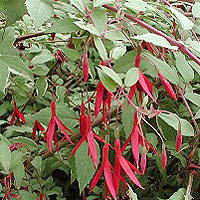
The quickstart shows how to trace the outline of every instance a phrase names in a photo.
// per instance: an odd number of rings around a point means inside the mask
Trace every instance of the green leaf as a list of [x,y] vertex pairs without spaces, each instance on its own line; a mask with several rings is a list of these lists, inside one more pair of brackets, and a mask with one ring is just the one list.
[[40,77],[36,82],[36,88],[39,99],[40,98],[46,93],[48,86],[47,78],[45,77]]
[[179,21],[181,25],[184,30],[189,30],[193,28],[194,24],[191,20],[190,20],[184,15],[175,9],[176,8],[170,7],[170,9],[175,16],[176,16]]
[[145,34],[133,37],[135,38],[133,39],[139,40],[143,40],[149,43],[153,43],[154,45],[163,47],[171,49],[178,50],[178,47],[174,46],[171,46],[169,42],[163,37],[156,34],[148,33]]
[[53,16],[54,12],[53,11],[53,2],[48,0],[26,0],[26,4],[29,15],[32,17],[34,24],[36,27],[40,27],[42,25],[49,19]]
[[8,53],[13,45],[13,44],[15,40],[15,32],[14,28],[9,27],[7,28],[6,29],[4,33],[1,41],[0,42],[0,54],[2,54],[3,55]]
[[111,92],[114,92],[116,88],[117,85],[116,82],[103,72],[102,70],[98,69],[97,69],[99,77],[101,81],[105,88]]
[[157,116],[159,117],[169,125],[174,128],[174,129],[178,131],[179,125],[179,121],[180,119],[181,127],[181,131],[183,136],[194,136],[194,130],[191,124],[185,119],[181,119],[176,115],[174,113],[174,115],[162,113]]
[[199,109],[196,114],[195,117],[195,119],[200,119],[200,109]]
[[199,4],[198,2],[194,4],[192,8],[192,13],[195,18],[199,18],[200,16],[200,2]]
[[126,53],[124,56],[119,59],[113,67],[113,70],[118,73],[125,73],[134,66],[135,66],[135,58],[137,54],[137,52],[136,51],[133,51]]
[[[134,109],[130,104],[127,108],[127,106],[126,107],[122,107],[122,122],[123,128],[125,132],[126,136],[126,138],[128,138],[132,130],[133,126],[133,122],[135,111]],[[124,104],[126,105],[128,104]]]
[[37,196],[36,194],[33,194],[27,191],[23,190],[19,190],[20,198],[21,196],[20,200],[34,200],[38,197]]
[[12,169],[21,162],[24,154],[20,151],[16,150],[12,152],[11,155],[11,159],[10,168]]
[[55,58],[51,52],[47,50],[43,50],[40,54],[35,56],[32,60],[32,63],[36,65],[37,64],[43,64],[48,62],[54,59]]
[[8,66],[4,62],[0,60],[1,71],[0,76],[0,92],[4,93],[5,95],[5,89],[8,81],[9,75]]
[[80,30],[79,27],[74,24],[74,22],[78,21],[74,19],[72,19],[68,17],[69,18],[60,19],[54,23],[52,27],[45,32],[48,33],[69,33],[76,32],[76,31]]
[[177,189],[179,190],[173,194],[169,199],[170,200],[187,200],[185,199],[186,189],[184,188],[179,188],[181,189]]
[[96,27],[95,28],[93,24],[89,24],[88,22],[88,24],[82,21],[77,21],[73,23],[75,24],[80,28],[84,30],[87,30],[88,32],[97,36],[101,36],[99,32]]
[[31,133],[32,132],[32,128],[30,127],[24,126],[26,125],[21,126],[17,126],[13,125],[14,126],[9,126],[8,125],[7,130],[17,131],[15,132],[24,133],[26,132]]
[[122,82],[120,78],[117,73],[110,68],[103,66],[101,66],[102,71],[107,75],[113,80],[120,86],[122,86]]
[[92,179],[95,172],[95,171],[92,160],[90,156],[88,156],[88,146],[86,142],[83,142],[82,144],[77,151],[75,155],[75,161],[77,177],[79,183],[80,193],[82,192],[85,187],[90,181]]
[[200,106],[200,95],[196,93],[190,92],[189,91],[185,93],[184,96],[193,103],[197,105],[198,106]]
[[0,161],[5,171],[8,172],[10,167],[11,157],[11,152],[9,147],[5,142],[1,141],[0,142]]
[[177,53],[176,62],[176,66],[179,72],[182,76],[186,82],[188,82],[192,80],[193,80],[194,76],[194,73],[192,69],[186,60],[184,55],[181,53]]
[[200,75],[200,66],[194,61],[190,61],[188,62],[193,69]]
[[180,83],[179,82],[179,78],[178,78],[176,70],[168,65],[167,63],[159,59],[158,59],[152,55],[148,53],[144,52],[141,54],[144,55],[152,64],[156,66],[166,79],[168,79],[171,83],[176,84]]
[[14,167],[13,171],[16,182],[16,183],[18,187],[21,186],[21,183],[25,175],[25,171],[23,162],[21,161],[19,164]]
[[32,162],[31,162],[34,167],[38,170],[41,171],[42,167],[42,158],[40,156],[36,156]]
[[102,41],[99,37],[95,37],[94,35],[94,42],[97,49],[100,57],[101,57],[102,60],[106,61],[108,59],[106,50],[104,45]]
[[115,0],[94,0],[93,3],[94,7],[100,7],[106,4],[115,4]]
[[107,18],[106,13],[104,9],[96,8],[92,13],[92,19],[98,31],[101,33],[106,30],[107,24]]
[[7,66],[10,72],[14,73],[15,74],[24,76],[28,77],[27,76],[32,79],[33,79],[33,76],[31,71],[25,63],[19,58],[15,56],[5,55],[1,56],[0,57],[0,62],[3,63],[1,62],[5,63],[1,65],[6,66]]
[[148,10],[155,10],[154,8],[144,1],[140,0],[127,0],[129,1],[125,3],[124,6],[132,10],[134,10],[138,12],[142,11],[144,12]]
[[25,0],[7,0],[6,11],[6,24],[7,26],[11,25],[17,21],[17,20],[21,19],[26,12],[25,5]]
[[80,59],[81,55],[77,50],[64,47],[59,48],[63,51],[66,57],[73,61],[75,61],[79,59]]
[[84,13],[85,11],[84,1],[80,0],[70,0],[70,3],[74,6],[80,11]]
[[133,85],[138,81],[139,77],[139,73],[138,68],[132,68],[131,70],[130,68],[126,74],[125,79],[125,84],[127,87],[131,87]]
[[116,60],[120,59],[126,52],[126,47],[121,47],[120,46],[113,48],[110,52],[110,57],[111,59]]

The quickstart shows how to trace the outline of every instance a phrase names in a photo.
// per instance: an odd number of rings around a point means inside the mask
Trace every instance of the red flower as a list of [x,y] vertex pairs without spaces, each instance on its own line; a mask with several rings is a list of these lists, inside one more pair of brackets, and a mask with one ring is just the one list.
[[160,72],[159,75],[159,76],[162,82],[162,83],[170,97],[176,101],[177,101],[177,98],[175,93],[171,85],[164,77]]
[[17,118],[21,120],[24,124],[25,126],[26,124],[26,120],[25,122],[24,116],[19,110],[16,105],[16,101],[14,99],[14,111],[12,115],[12,118],[10,122],[10,126],[12,126],[14,124],[15,118]]
[[161,161],[163,168],[164,170],[167,164],[167,156],[165,148],[165,144],[163,142],[162,148],[162,152]]
[[88,56],[86,51],[83,55],[83,69],[84,81],[87,82],[88,80]]
[[59,63],[64,63],[64,61],[66,61],[65,55],[61,50],[57,50],[56,55],[56,59],[57,59]]
[[48,127],[46,134],[47,139],[47,143],[49,151],[52,152],[52,142],[53,138],[55,138],[56,131],[56,127],[59,127],[61,131],[65,136],[70,143],[73,144],[69,136],[66,131],[71,132],[69,133],[73,134],[72,131],[65,126],[63,124],[56,115],[55,101],[54,101],[52,96],[51,106],[52,116],[49,124]]
[[92,191],[98,182],[101,176],[102,172],[103,172],[105,178],[105,182],[108,189],[110,193],[115,200],[117,200],[117,196],[114,185],[112,173],[111,168],[112,170],[112,165],[110,163],[108,159],[109,145],[107,144],[105,144],[103,148],[103,159],[101,167],[99,169],[93,179],[91,183],[90,192]]
[[70,156],[70,157],[74,155],[77,150],[86,139],[88,144],[89,154],[90,154],[93,161],[95,167],[97,168],[98,164],[98,159],[96,145],[94,137],[102,142],[106,142],[98,136],[94,133],[93,134],[91,123],[91,119],[89,114],[86,116],[84,112],[85,111],[85,107],[83,103],[82,103],[81,107],[80,124],[80,132],[82,136],[82,137],[78,143],[77,143]]
[[116,139],[115,142],[115,149],[116,155],[115,162],[115,166],[113,174],[114,178],[114,183],[116,191],[117,192],[119,188],[119,182],[121,178],[121,169],[125,170],[124,171],[134,184],[135,184],[142,189],[144,189],[141,185],[134,173],[133,171],[137,171],[135,172],[140,173],[135,166],[134,166],[122,156],[121,148],[121,144],[119,139]]
[[34,140],[36,133],[36,131],[40,132],[38,131],[44,131],[44,127],[40,124],[40,122],[36,120],[34,124],[34,126],[32,130],[32,140]]
[[182,139],[181,128],[179,128],[176,139],[176,149],[178,153],[181,147]]

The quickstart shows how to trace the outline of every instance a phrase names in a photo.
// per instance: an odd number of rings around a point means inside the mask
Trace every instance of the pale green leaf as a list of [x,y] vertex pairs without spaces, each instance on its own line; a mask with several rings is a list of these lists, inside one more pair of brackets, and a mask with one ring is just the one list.
[[79,59],[80,59],[81,55],[77,50],[64,47],[59,48],[63,51],[66,57],[73,61],[75,61]]
[[131,68],[134,66],[135,66],[135,58],[137,54],[137,52],[136,51],[133,51],[126,53],[124,56],[119,59],[113,67],[113,70],[118,73],[125,73]]
[[82,21],[77,21],[73,23],[75,24],[80,28],[84,30],[87,30],[88,32],[97,36],[101,36],[99,32],[96,27],[95,28],[93,24],[89,24],[88,22],[88,24]]
[[41,156],[36,156],[31,163],[32,163],[32,164],[37,170],[41,171],[42,165],[42,160]]
[[138,81],[139,77],[139,73],[138,68],[132,68],[131,70],[130,68],[126,74],[125,79],[125,84],[127,87],[131,87],[133,85]]
[[16,182],[16,183],[18,187],[21,186],[21,183],[25,175],[25,170],[23,162],[21,161],[19,164],[14,167],[13,171]]
[[134,39],[139,40],[143,40],[149,43],[153,43],[154,45],[163,47],[171,49],[178,50],[178,47],[174,46],[171,46],[169,42],[163,37],[159,35],[150,33],[147,33],[142,35],[136,36],[135,35]]
[[107,18],[105,10],[98,8],[96,8],[92,13],[92,19],[98,31],[101,33],[106,30],[107,24]]
[[31,71],[25,63],[19,58],[15,56],[5,55],[2,56],[0,56],[0,62],[3,62],[5,66],[7,66],[9,71],[15,74],[20,75],[27,76],[31,78],[32,80],[33,76]]
[[10,50],[13,45],[13,44],[15,40],[15,32],[14,28],[9,27],[7,28],[6,29],[4,33],[1,41],[0,42],[0,54],[7,54]]
[[200,109],[199,109],[196,114],[195,117],[195,119],[200,119]]
[[52,60],[55,58],[51,52],[43,50],[41,53],[42,54],[37,55],[32,59],[32,63],[36,65],[37,64],[43,64]]
[[84,13],[85,9],[84,1],[82,0],[70,0],[70,3],[74,6],[80,11]]
[[103,72],[102,70],[98,69],[97,69],[99,77],[101,81],[105,88],[111,92],[114,92],[116,88],[117,85],[116,82]]
[[104,45],[102,41],[99,37],[94,37],[94,42],[99,54],[99,56],[100,56],[102,60],[106,61],[108,59],[106,50]]
[[154,8],[144,1],[142,0],[127,0],[129,1],[124,4],[125,7],[138,12],[142,11],[144,12],[148,10],[155,10]]
[[39,99],[40,98],[46,93],[48,86],[47,78],[45,77],[40,77],[36,82],[36,88]]
[[25,5],[25,0],[7,0],[6,11],[6,18],[7,24],[6,24],[7,26],[11,25],[17,21],[17,20],[21,19],[26,12]]
[[106,4],[115,4],[115,0],[94,0],[93,3],[94,7],[100,7]]
[[85,187],[91,180],[95,172],[95,169],[91,158],[88,154],[88,146],[86,142],[83,142],[82,144],[77,151],[75,155],[75,162],[77,177],[79,184],[80,193],[82,192]]
[[193,28],[194,24],[191,20],[190,20],[184,15],[175,9],[176,8],[170,7],[170,9],[175,16],[176,16],[179,21],[181,25],[184,30],[189,30]]
[[75,32],[81,29],[73,23],[76,22],[76,20],[72,19],[68,17],[69,18],[60,19],[54,23],[52,27],[45,32],[48,33],[70,33]]
[[45,23],[46,21],[52,17],[54,13],[53,10],[53,2],[48,0],[26,0],[26,4],[29,15],[31,16],[35,25],[35,26],[39,27]]
[[126,52],[126,47],[125,47],[118,46],[114,48],[110,51],[110,57],[111,59],[116,60],[120,59]]
[[117,73],[110,68],[103,66],[101,66],[102,71],[113,80],[120,86],[122,86],[122,82],[120,78]]
[[188,62],[193,69],[200,75],[200,66],[194,61],[190,61]]
[[168,200],[187,200],[185,199],[186,189],[185,188],[181,188],[171,196]]
[[157,116],[159,117],[169,125],[174,128],[174,129],[178,131],[179,125],[179,120],[181,124],[181,129],[182,135],[187,136],[194,136],[194,130],[191,124],[185,119],[180,119],[177,115],[173,114],[174,115],[162,113]]
[[12,169],[21,162],[24,154],[20,151],[16,150],[12,152],[11,155],[11,159],[10,168]]
[[176,62],[176,66],[179,72],[182,76],[186,82],[188,82],[192,80],[193,80],[194,76],[194,73],[192,69],[186,60],[184,55],[181,53],[177,53]]
[[11,157],[11,152],[9,147],[5,142],[1,141],[0,142],[0,161],[5,171],[8,172],[10,167]]
[[195,93],[191,92],[187,91],[189,92],[187,92],[183,95],[190,101],[198,106],[200,106],[200,94]]
[[129,184],[127,184],[128,186],[127,194],[130,200],[138,200],[137,195],[134,191],[133,193],[133,190]]
[[194,4],[192,8],[192,13],[195,18],[199,18],[200,16],[200,2],[199,4],[198,2]]
[[1,71],[0,76],[0,92],[5,93],[5,89],[8,81],[9,76],[9,72],[8,67],[4,62],[0,60]]

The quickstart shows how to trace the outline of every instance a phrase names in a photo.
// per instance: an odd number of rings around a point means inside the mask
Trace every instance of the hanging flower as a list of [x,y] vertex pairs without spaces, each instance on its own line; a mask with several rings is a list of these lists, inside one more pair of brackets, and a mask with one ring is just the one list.
[[105,178],[105,182],[108,189],[110,193],[114,199],[115,200],[117,200],[117,195],[114,186],[113,178],[111,168],[112,170],[112,166],[108,159],[109,147],[108,143],[107,145],[106,143],[103,148],[103,159],[102,164],[93,178],[92,182],[91,183],[90,192],[92,191],[98,182],[103,172]]
[[56,114],[56,111],[55,102],[52,96],[51,106],[52,116],[49,124],[47,130],[46,135],[48,148],[51,153],[52,151],[52,141],[54,137],[55,139],[55,135],[56,133],[57,127],[59,127],[61,131],[65,136],[70,143],[73,144],[73,143],[70,138],[66,131],[71,132],[69,133],[73,134],[72,131],[65,126],[63,124],[59,119]]
[[176,101],[177,101],[177,98],[175,93],[174,90],[169,82],[165,79],[163,75],[159,72],[159,76],[162,82],[162,83],[170,97]]
[[16,105],[16,101],[14,99],[14,111],[12,115],[12,117],[10,122],[10,126],[12,126],[14,124],[15,118],[20,119],[24,124],[25,126],[26,124],[26,122],[24,118],[24,115],[21,113]]
[[44,131],[44,127],[40,124],[40,122],[36,120],[34,124],[34,126],[32,130],[32,139],[33,141],[36,135],[36,131],[40,132],[38,131]]

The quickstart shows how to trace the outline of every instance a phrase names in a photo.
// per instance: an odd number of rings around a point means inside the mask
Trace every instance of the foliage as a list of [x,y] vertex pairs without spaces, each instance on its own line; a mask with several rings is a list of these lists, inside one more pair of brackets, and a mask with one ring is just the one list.
[[0,64],[1,68],[0,79],[0,165],[1,173],[0,196],[4,199],[59,199],[118,199],[181,199],[200,198],[198,177],[200,166],[199,130],[200,108],[200,39],[200,1],[184,1],[112,0],[1,0],[0,5]]

